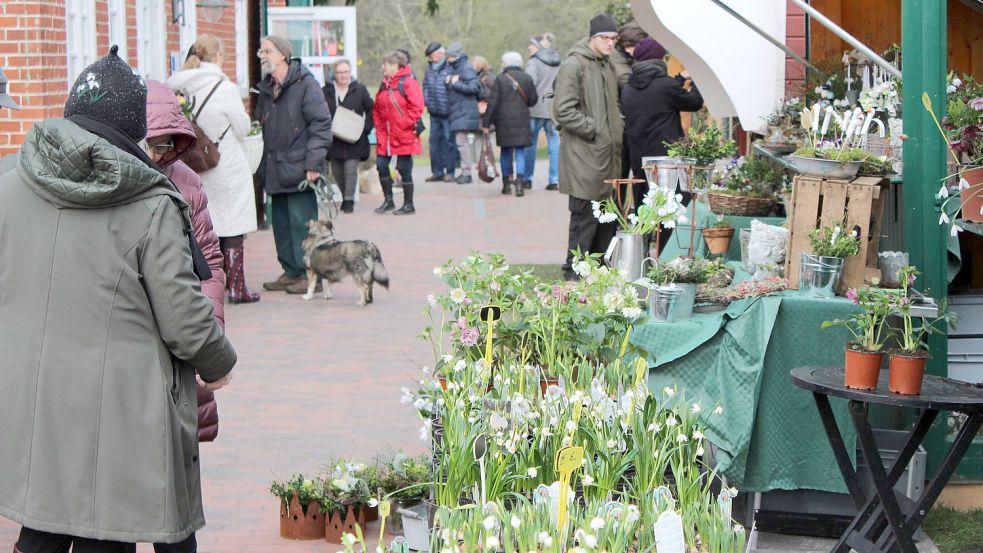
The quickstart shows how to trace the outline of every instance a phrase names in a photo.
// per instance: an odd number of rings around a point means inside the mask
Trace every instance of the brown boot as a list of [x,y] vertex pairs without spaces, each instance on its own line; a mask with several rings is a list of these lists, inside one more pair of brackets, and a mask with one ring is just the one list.
[[229,303],[233,304],[252,303],[259,301],[261,296],[257,293],[252,293],[247,290],[244,274],[244,254],[242,245],[228,247],[224,249],[223,253],[225,257],[224,267],[226,272],[226,282],[229,293]]
[[[308,290],[308,280],[305,278],[301,278],[298,282],[290,285],[285,288],[286,293],[291,294],[306,294]],[[314,291],[315,293],[319,293],[323,291],[322,283],[319,280]]]
[[270,282],[263,283],[263,288],[268,291],[284,291],[289,286],[301,282],[307,282],[303,277],[289,277],[284,274],[280,276],[277,280]]

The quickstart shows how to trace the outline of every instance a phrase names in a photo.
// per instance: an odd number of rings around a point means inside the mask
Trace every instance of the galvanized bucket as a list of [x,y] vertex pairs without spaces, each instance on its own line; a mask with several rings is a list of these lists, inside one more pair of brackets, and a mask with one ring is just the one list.
[[688,170],[683,166],[695,164],[695,160],[687,158],[677,158],[666,156],[649,156],[642,158],[642,165],[650,187],[658,186],[664,189],[674,192],[678,188],[682,191],[689,191],[690,187]]
[[892,251],[886,251],[878,253],[878,268],[882,271],[882,276],[881,280],[884,285],[895,286],[900,285],[900,271],[904,266],[908,265],[910,255],[906,252]]
[[821,256],[805,253],[800,253],[800,262],[799,290],[805,292],[807,296],[821,298],[830,298],[835,296],[835,292],[842,275],[844,258]]
[[676,320],[682,320],[688,318],[692,315],[695,302],[696,294],[697,284],[693,283],[676,283],[675,286],[683,291],[677,302],[677,307]]
[[654,322],[670,323],[674,322],[678,319],[677,314],[679,300],[684,291],[678,286],[670,285],[656,287],[654,291],[649,297],[649,312]]

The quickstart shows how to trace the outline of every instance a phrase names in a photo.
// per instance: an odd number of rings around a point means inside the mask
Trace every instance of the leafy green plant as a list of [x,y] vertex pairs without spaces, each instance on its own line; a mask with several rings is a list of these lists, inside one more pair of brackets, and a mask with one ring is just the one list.
[[818,256],[844,258],[855,255],[859,252],[860,243],[858,234],[855,229],[847,230],[845,218],[835,226],[815,229],[810,233],[810,240],[813,254]]
[[660,284],[681,283],[693,283],[700,284],[708,282],[715,274],[727,269],[718,261],[711,261],[704,258],[688,258],[678,257],[670,261],[658,260],[651,266],[647,276],[655,282]]
[[271,484],[270,491],[274,496],[279,498],[286,503],[288,510],[295,491],[298,496],[298,500],[305,514],[310,504],[320,501],[322,481],[318,478],[312,479],[305,478],[303,474],[296,474],[288,480],[274,480]]
[[853,335],[854,340],[847,346],[860,351],[873,352],[880,352],[891,333],[886,324],[887,317],[892,311],[894,304],[891,293],[883,289],[866,287],[858,290],[850,288],[845,296],[861,308],[860,312],[852,314],[847,320],[839,319],[822,322],[822,328],[844,327]]
[[737,151],[736,144],[733,140],[724,140],[722,130],[715,122],[711,121],[704,125],[695,125],[690,127],[684,137],[672,142],[666,142],[667,153],[670,157],[689,158],[695,159],[698,166],[709,166],[719,159],[733,157]]
[[774,162],[764,157],[756,156],[754,157],[743,157],[736,160],[729,167],[725,178],[710,190],[715,193],[762,198],[769,198],[774,196],[783,188],[786,178],[785,171]]
[[915,267],[909,265],[901,268],[899,275],[901,283],[901,293],[896,301],[896,310],[901,313],[902,324],[899,334],[899,350],[903,355],[912,356],[927,355],[927,345],[925,341],[925,335],[940,332],[936,325],[941,323],[954,328],[959,316],[947,310],[947,305],[944,300],[939,302],[939,317],[932,319],[920,318],[920,323],[916,325],[911,313],[912,302],[911,297],[912,286],[915,282],[919,273]]

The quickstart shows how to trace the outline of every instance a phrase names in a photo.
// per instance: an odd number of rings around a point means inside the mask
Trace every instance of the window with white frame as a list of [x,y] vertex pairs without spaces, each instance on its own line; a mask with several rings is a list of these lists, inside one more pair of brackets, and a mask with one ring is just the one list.
[[79,74],[89,65],[97,59],[96,47],[95,0],[66,0],[66,37],[68,86],[72,85]]
[[137,65],[142,76],[146,78],[164,81],[167,76],[167,65],[166,34],[164,0],[137,0]]
[[235,26],[236,30],[235,34],[236,48],[236,82],[240,91],[240,95],[244,98],[248,96],[248,66],[249,62],[248,31],[247,9],[245,0],[236,0],[235,5]]
[[108,0],[108,17],[109,45],[118,45],[118,54],[120,58],[129,62],[128,57],[126,10],[126,2],[123,0]]

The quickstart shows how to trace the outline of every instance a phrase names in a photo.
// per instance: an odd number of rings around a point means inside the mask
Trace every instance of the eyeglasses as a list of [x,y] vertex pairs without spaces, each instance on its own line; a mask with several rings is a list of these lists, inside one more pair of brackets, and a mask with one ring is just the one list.
[[614,42],[618,39],[617,35],[596,35],[595,38],[599,38],[606,41],[610,42]]
[[147,147],[155,153],[159,155],[163,155],[173,150],[174,148],[174,144],[172,140],[167,142],[157,143],[148,143]]

